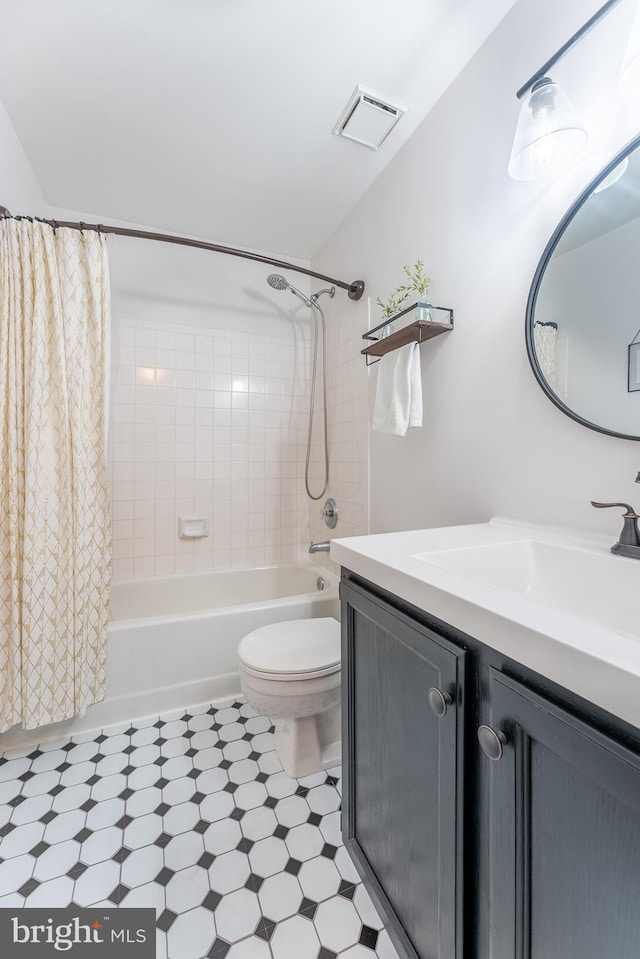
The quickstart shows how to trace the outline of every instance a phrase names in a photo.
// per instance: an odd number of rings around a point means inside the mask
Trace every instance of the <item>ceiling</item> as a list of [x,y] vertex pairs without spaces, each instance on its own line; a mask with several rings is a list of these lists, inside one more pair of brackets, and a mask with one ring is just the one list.
[[[308,259],[322,246],[516,0],[324,0],[314,3],[291,0],[17,0],[0,0],[0,95],[50,206],[116,219],[272,253]],[[377,152],[330,133],[356,84],[408,110]]]

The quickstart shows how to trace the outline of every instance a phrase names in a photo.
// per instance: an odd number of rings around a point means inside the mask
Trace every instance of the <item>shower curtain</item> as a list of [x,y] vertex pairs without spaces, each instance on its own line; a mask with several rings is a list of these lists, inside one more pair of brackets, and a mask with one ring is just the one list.
[[96,233],[53,228],[39,221],[0,219],[0,732],[19,722],[27,729],[70,718],[104,696],[111,540],[105,445],[109,332],[109,282],[105,237]]
[[533,330],[535,351],[540,369],[552,390],[557,391],[557,324],[552,322],[535,322]]

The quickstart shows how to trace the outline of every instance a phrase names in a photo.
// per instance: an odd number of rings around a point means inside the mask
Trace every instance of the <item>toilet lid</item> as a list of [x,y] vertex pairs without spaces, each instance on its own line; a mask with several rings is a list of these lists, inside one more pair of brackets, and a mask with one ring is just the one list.
[[340,624],[332,617],[319,618],[281,622],[262,627],[248,634],[239,643],[238,654],[241,662],[251,668],[265,673],[278,674],[294,673],[299,674],[313,673],[340,665]]

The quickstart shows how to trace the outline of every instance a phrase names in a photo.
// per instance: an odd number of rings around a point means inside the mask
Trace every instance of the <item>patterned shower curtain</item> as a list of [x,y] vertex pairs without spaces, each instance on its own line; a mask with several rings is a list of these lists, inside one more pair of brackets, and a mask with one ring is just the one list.
[[105,423],[108,381],[109,315],[109,281],[105,238],[99,234],[52,227],[37,221],[0,219],[0,731],[20,722],[27,729],[73,717],[104,696],[106,663],[106,631],[110,577],[110,513],[106,479]]

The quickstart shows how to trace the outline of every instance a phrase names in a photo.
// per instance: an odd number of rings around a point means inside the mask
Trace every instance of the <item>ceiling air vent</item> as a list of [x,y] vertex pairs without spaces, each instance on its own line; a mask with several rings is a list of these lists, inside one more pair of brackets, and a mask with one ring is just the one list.
[[365,91],[359,85],[353,93],[332,132],[337,135],[348,138],[376,150],[384,140],[405,111],[401,108],[392,105]]

